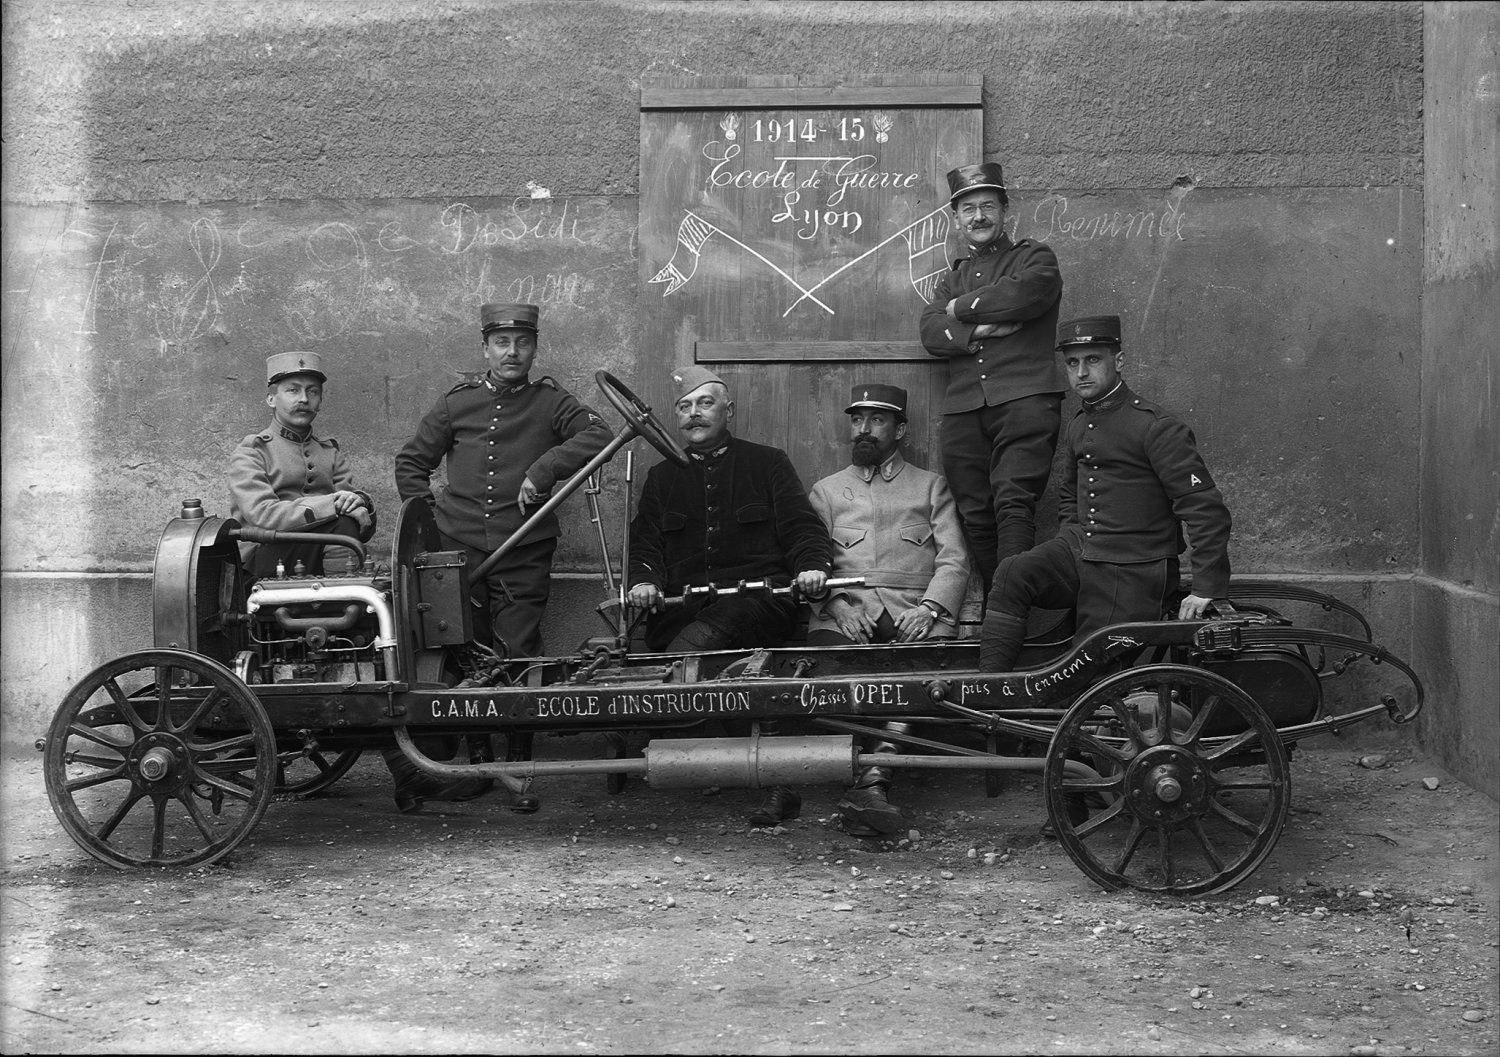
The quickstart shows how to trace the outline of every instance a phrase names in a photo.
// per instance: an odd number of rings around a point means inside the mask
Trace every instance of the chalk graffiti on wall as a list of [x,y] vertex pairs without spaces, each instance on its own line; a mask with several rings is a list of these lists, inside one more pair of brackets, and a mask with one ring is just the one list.
[[1157,239],[1183,241],[1184,216],[1183,203],[1184,192],[1175,192],[1161,209],[1113,210],[1094,213],[1072,209],[1068,197],[1058,194],[1049,194],[1040,201],[1032,212],[1032,237],[1045,242],[1066,240],[1089,241],[1100,239]]
[[280,341],[315,344],[365,329],[400,326],[408,320],[447,316],[466,320],[479,301],[508,299],[578,309],[607,296],[613,268],[625,279],[635,246],[632,217],[605,200],[515,198],[498,202],[421,203],[352,214],[344,205],[189,207],[77,207],[52,240],[57,263],[68,281],[36,285],[36,292],[50,291],[44,315],[66,318],[65,331],[88,337],[110,332],[116,344],[126,332],[151,339],[162,357],[205,339],[226,341],[252,333]]

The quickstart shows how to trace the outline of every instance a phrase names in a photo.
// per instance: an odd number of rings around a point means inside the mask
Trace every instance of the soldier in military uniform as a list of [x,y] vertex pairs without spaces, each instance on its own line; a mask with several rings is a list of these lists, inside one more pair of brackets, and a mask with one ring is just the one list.
[[[261,529],[339,534],[368,540],[377,526],[374,507],[368,494],[352,488],[352,474],[336,440],[314,436],[311,426],[321,407],[325,378],[319,353],[287,352],[267,357],[267,404],[274,418],[266,429],[246,436],[235,449],[229,462],[230,516],[241,524]],[[318,576],[323,570],[323,547],[308,543],[241,543],[241,557],[251,580],[276,575],[278,566],[292,574],[300,564],[305,573]]]
[[[780,645],[795,628],[796,604],[789,597],[750,592],[716,597],[699,596],[670,609],[663,604],[664,594],[680,594],[688,585],[732,586],[743,580],[766,580],[780,587],[794,582],[803,593],[814,597],[824,590],[831,559],[828,531],[810,505],[789,458],[779,449],[735,438],[730,431],[736,409],[724,382],[703,366],[692,365],[673,372],[677,429],[691,460],[686,468],[664,460],[649,471],[630,530],[629,604],[649,612],[646,639],[649,648],[676,652]],[[785,787],[774,787],[750,820],[753,825],[768,826],[800,814],[801,797]]]
[[[532,381],[530,373],[537,352],[539,311],[536,305],[492,303],[480,306],[482,351],[489,370],[461,381],[436,402],[394,461],[399,498],[422,497],[433,503],[444,549],[465,551],[471,569],[485,561],[548,496],[555,485],[578,471],[611,440],[612,432],[596,413],[546,375]],[[550,568],[560,529],[554,513],[535,526],[521,544],[490,570],[484,582],[470,588],[489,618],[474,629],[476,641],[494,645],[512,655],[537,656],[542,650],[540,623],[550,592]],[[434,498],[431,488],[431,473],[447,458],[447,486]]]
[[[952,638],[969,579],[969,565],[954,501],[942,476],[905,462],[899,446],[907,432],[907,390],[887,383],[855,384],[846,413],[850,418],[852,464],[815,484],[808,499],[829,528],[834,545],[833,574],[837,577],[863,577],[864,587],[837,589],[825,602],[813,604],[808,633],[809,646],[923,641],[932,638]],[[889,767],[865,767],[837,805],[845,831],[855,836],[876,836],[898,832],[904,826],[900,810],[886,798],[892,775]],[[896,753],[894,742],[880,739],[863,750],[872,753]],[[898,734],[909,732],[909,723],[889,722],[885,729]]]
[[688,585],[733,585],[742,580],[769,580],[782,587],[794,580],[808,595],[822,591],[830,567],[831,549],[827,530],[811,507],[788,457],[779,449],[735,438],[730,431],[735,409],[724,382],[706,368],[694,365],[674,371],[676,424],[691,461],[687,468],[663,461],[649,471],[630,530],[629,603],[650,612],[646,638],[651,649],[680,651],[780,645],[794,628],[796,607],[788,597],[753,593],[692,599],[680,607],[663,609],[663,594],[679,594]]
[[1003,228],[1008,199],[1000,164],[989,162],[956,168],[947,174],[953,217],[969,248],[938,281],[933,299],[921,315],[920,334],[928,353],[948,361],[948,381],[942,404],[941,436],[944,474],[957,502],[974,567],[988,592],[999,560],[1028,548],[1034,543],[1036,506],[1048,480],[1061,425],[1061,401],[1065,386],[1052,349],[1063,287],[1058,261],[1049,246],[1030,240],[1012,241]]
[[1192,589],[1177,608],[1178,619],[1200,619],[1213,599],[1227,598],[1230,575],[1228,548],[1232,518],[1215,483],[1198,452],[1192,430],[1168,410],[1135,394],[1119,374],[1125,363],[1118,315],[1079,318],[1061,326],[1059,341],[1070,383],[1084,403],[1066,429],[1064,474],[1059,499],[1060,532],[1054,538],[1000,564],[988,601],[981,637],[981,671],[1011,671],[1021,650],[1030,605],[1059,609],[1077,606],[1075,643],[1099,629],[1119,622],[1159,620],[1179,586],[1179,555],[1184,548],[1183,529],[1191,541]]
[[[368,494],[352,489],[352,475],[336,440],[315,437],[311,426],[321,406],[326,377],[317,352],[286,352],[267,357],[268,403],[274,418],[267,430],[247,436],[232,453],[228,472],[232,518],[247,526],[272,530],[343,534],[368,541],[376,526],[375,508]],[[474,780],[442,781],[422,773],[392,744],[382,754],[393,775],[395,803],[403,813],[418,810],[424,800],[466,800],[485,792],[490,783]],[[279,570],[293,574],[322,575],[322,546],[276,542],[261,545],[242,543],[242,557],[251,580],[276,575]],[[458,740],[440,735],[418,739],[424,751],[441,759],[454,754]]]

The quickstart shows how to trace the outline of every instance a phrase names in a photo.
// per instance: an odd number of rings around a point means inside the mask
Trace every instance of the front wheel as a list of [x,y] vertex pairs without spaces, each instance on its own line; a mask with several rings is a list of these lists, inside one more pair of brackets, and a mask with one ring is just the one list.
[[263,707],[241,679],[214,660],[187,651],[159,649],[125,655],[90,672],[67,694],[54,717],[44,747],[44,775],[50,802],[65,831],[88,853],[114,867],[181,866],[213,862],[234,849],[261,819],[275,792],[279,766],[274,731]]
[[[1050,743],[1044,777],[1049,814],[1060,843],[1083,873],[1108,890],[1127,887],[1182,896],[1196,896],[1228,890],[1256,870],[1273,849],[1287,818],[1290,799],[1288,754],[1273,723],[1253,698],[1221,676],[1188,666],[1161,663],[1116,673],[1085,692],[1065,714]],[[1227,718],[1236,719],[1234,736],[1204,737],[1205,730],[1222,729]],[[1083,777],[1075,766],[1085,761],[1099,777]]]

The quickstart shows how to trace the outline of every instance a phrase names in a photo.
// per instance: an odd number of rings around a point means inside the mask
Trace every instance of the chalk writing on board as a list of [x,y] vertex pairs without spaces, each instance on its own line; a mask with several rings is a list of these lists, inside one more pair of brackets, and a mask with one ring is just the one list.
[[[780,199],[772,208],[771,223],[788,225],[796,239],[814,241],[825,227],[838,228],[843,235],[853,236],[866,224],[863,211],[843,205],[850,190],[890,190],[907,191],[925,184],[925,175],[919,172],[878,170],[879,159],[875,154],[806,155],[777,153],[769,159],[775,167],[746,167],[735,164],[744,151],[739,143],[721,144],[717,141],[704,146],[703,153],[711,165],[705,178],[705,190],[768,190],[780,193]],[[811,208],[803,204],[803,190],[828,192],[819,204]],[[756,139],[761,138],[760,121],[756,121]]]
[[[803,299],[812,297],[812,293],[835,278],[871,257],[880,249],[898,239],[905,240],[909,249],[909,274],[913,288],[924,301],[930,300],[938,277],[947,269],[946,248],[949,219],[947,209],[939,208],[908,225],[843,265],[815,284],[782,313],[785,318]],[[925,271],[920,270],[939,261],[942,265]]]
[[691,281],[696,272],[705,245],[716,236],[765,264],[801,294],[782,312],[783,318],[808,299],[833,316],[834,310],[816,296],[816,291],[874,256],[877,251],[898,240],[904,241],[908,249],[909,273],[913,289],[924,302],[930,299],[937,277],[946,270],[946,242],[950,223],[946,208],[939,208],[905,226],[851,259],[810,286],[805,286],[785,269],[720,227],[687,210],[679,224],[672,258],[648,281],[653,284],[667,283],[663,296],[670,296]]

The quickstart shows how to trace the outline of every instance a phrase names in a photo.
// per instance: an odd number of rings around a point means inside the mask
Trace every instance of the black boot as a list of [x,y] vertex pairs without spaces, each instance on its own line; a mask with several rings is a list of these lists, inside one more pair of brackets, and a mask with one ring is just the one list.
[[888,801],[884,782],[861,787],[847,789],[837,808],[847,833],[858,836],[887,835],[900,832],[905,825],[900,809]]
[[382,755],[393,777],[395,803],[401,813],[413,813],[420,810],[424,800],[459,802],[473,799],[489,789],[484,779],[458,779],[447,782],[421,771],[396,745],[382,750]]
[[771,788],[761,806],[749,816],[749,823],[755,827],[773,827],[784,821],[794,819],[800,816],[801,798],[799,794],[784,785]]

